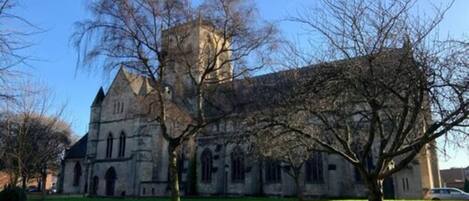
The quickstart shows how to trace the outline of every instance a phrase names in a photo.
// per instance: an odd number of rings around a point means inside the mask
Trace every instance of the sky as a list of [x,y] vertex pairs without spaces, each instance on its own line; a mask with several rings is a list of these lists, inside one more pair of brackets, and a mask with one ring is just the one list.
[[[77,68],[77,54],[69,40],[71,35],[74,31],[74,23],[90,16],[86,8],[87,0],[20,0],[20,5],[13,11],[18,15],[26,19],[43,31],[28,37],[27,40],[34,45],[23,51],[25,55],[31,57],[25,70],[29,77],[48,87],[54,92],[55,102],[59,104],[67,104],[66,119],[72,123],[72,128],[77,135],[81,136],[87,132],[91,103],[98,90],[102,85],[105,89],[110,84],[112,76],[97,72],[90,72]],[[313,1],[301,0],[256,0],[261,17],[273,21],[278,25],[284,37],[295,39],[301,38],[304,34],[304,30],[297,25],[281,20],[305,8]],[[463,36],[469,37],[469,0],[456,0],[454,5],[448,12],[440,27],[440,34],[444,35]],[[439,160],[440,168],[461,167],[469,166],[469,150],[465,148],[451,148],[447,155],[452,157],[445,157],[440,154]],[[421,0],[417,6],[420,11],[427,11],[431,6],[430,2],[437,5],[449,1],[443,0]]]

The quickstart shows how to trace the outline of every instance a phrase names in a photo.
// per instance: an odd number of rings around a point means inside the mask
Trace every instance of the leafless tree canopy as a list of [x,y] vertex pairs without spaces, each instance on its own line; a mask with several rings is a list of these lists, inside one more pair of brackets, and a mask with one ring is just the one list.
[[[10,176],[10,185],[17,185],[20,178],[24,189],[28,181],[33,178],[37,178],[45,183],[48,171],[58,169],[63,153],[70,143],[71,129],[69,125],[62,119],[63,109],[54,112],[51,105],[52,101],[50,94],[35,90],[35,93],[21,94],[15,103],[6,105],[0,112],[0,164],[2,164],[2,171],[6,171]],[[43,192],[45,189],[45,185],[43,185]]]
[[0,101],[12,100],[17,96],[16,92],[19,90],[16,86],[18,79],[22,74],[18,67],[19,65],[24,64],[27,58],[26,56],[20,54],[19,51],[32,45],[24,40],[33,33],[39,29],[23,18],[14,14],[12,10],[17,6],[17,2],[14,0],[0,0]]
[[[282,98],[277,98],[273,103],[275,110],[262,110],[255,121],[271,127],[281,127],[313,140],[327,150],[341,156],[358,169],[368,187],[371,200],[382,200],[382,180],[409,165],[422,150],[433,149],[435,139],[447,135],[468,137],[468,98],[469,52],[467,40],[439,39],[435,31],[449,7],[436,8],[434,18],[421,18],[411,13],[415,2],[411,0],[377,1],[359,0],[355,1],[341,0],[323,0],[316,9],[305,10],[290,19],[304,26],[321,45],[324,50],[316,64],[300,69],[293,69],[285,72],[298,81],[297,85],[289,85],[291,90],[281,90]],[[303,58],[305,54],[292,46],[287,46],[293,58],[287,61],[287,65],[312,60]],[[371,156],[373,160],[373,168],[369,167],[367,160]],[[276,88],[283,88],[281,82]]]

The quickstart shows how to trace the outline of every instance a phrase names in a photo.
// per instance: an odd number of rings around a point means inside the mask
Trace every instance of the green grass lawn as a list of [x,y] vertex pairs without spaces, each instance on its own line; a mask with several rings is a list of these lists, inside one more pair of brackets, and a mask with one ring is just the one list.
[[[46,197],[46,201],[169,201],[169,198],[111,198],[91,198],[78,196],[55,195]],[[198,197],[194,198],[182,198],[182,201],[206,201],[204,200],[211,201],[296,201],[296,198],[285,198],[253,197],[231,198],[209,197]],[[36,195],[28,195],[28,201],[40,201],[40,198]],[[329,200],[332,201],[353,201],[353,199],[342,199],[340,200]],[[359,200],[362,201],[364,200]]]
[[[168,201],[171,199],[167,198],[128,198],[124,199],[120,198],[65,198],[55,197],[53,198],[47,198],[46,201],[79,201]],[[182,201],[206,201],[204,200],[211,201],[268,201],[272,200],[277,201],[293,201],[296,199],[284,198],[182,198]],[[40,199],[28,199],[28,201],[40,201]]]
[[[171,199],[167,198],[112,198],[92,198],[77,196],[63,196],[60,195],[56,196],[48,196],[45,201],[103,201],[168,201]],[[260,198],[255,197],[231,198],[208,197],[196,197],[194,198],[182,198],[181,201],[206,201],[204,200],[211,201],[271,201],[269,200],[278,201],[295,201],[295,198],[270,198],[266,197]],[[40,197],[35,195],[28,196],[28,201],[41,201]]]

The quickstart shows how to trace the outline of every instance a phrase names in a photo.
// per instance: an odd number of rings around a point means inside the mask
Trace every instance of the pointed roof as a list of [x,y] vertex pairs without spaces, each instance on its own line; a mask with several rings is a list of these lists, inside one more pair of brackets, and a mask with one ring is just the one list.
[[92,104],[92,107],[95,107],[100,106],[105,97],[105,95],[104,91],[102,87],[101,86],[97,93],[97,95],[96,95]]
[[118,77],[120,73],[121,74],[129,84],[129,85],[131,89],[134,93],[136,95],[138,95],[141,89],[144,85],[144,80],[145,78],[143,76],[129,72],[124,66],[120,66],[119,70],[116,77]]

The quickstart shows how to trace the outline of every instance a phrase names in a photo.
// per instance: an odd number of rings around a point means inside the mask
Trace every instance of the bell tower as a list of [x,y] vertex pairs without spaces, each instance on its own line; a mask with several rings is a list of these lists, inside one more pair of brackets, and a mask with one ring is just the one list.
[[164,49],[167,53],[167,66],[165,74],[165,82],[171,89],[174,95],[182,97],[190,97],[193,92],[195,85],[200,83],[209,84],[216,84],[231,81],[233,76],[233,69],[230,61],[231,57],[231,52],[229,51],[230,43],[225,37],[208,22],[198,18],[198,19],[190,21],[163,31],[162,36],[163,45]]

